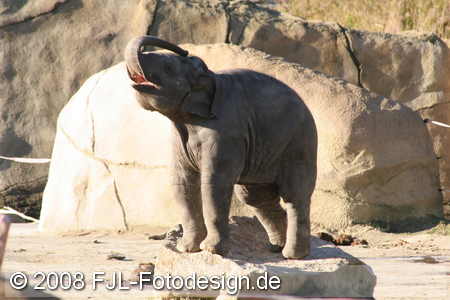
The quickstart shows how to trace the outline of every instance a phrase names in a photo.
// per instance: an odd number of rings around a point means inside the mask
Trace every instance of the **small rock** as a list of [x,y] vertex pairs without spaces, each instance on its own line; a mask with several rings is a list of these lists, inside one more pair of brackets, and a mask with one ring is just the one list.
[[166,233],[162,233],[164,234],[151,235],[147,238],[150,240],[163,240],[165,239],[167,234]]
[[156,235],[152,235],[148,237],[148,239],[153,240],[163,240],[176,241],[177,239],[182,237],[183,233],[182,225],[181,224],[177,224],[174,228],[165,233]]
[[112,253],[108,255],[107,259],[110,260],[114,259],[115,260],[120,260],[122,261],[126,259],[126,256],[123,254],[115,252],[112,252]]
[[92,233],[91,231],[83,231],[78,233],[77,232],[76,236],[84,236],[88,235]]
[[341,234],[334,240],[334,244],[336,245],[345,246],[351,245],[354,240],[354,239],[351,235],[345,234]]
[[183,229],[181,224],[177,224],[173,229],[166,233],[166,239],[171,240],[177,240],[177,239],[182,237],[183,235]]
[[400,247],[408,244],[408,242],[404,240],[400,239],[400,240],[395,241],[388,245],[391,247]]
[[438,261],[433,257],[431,256],[424,256],[423,258],[416,260],[413,261],[415,262],[431,264],[437,264],[440,262]]
[[368,246],[368,242],[364,239],[361,239],[355,238],[351,244],[351,246],[358,246],[356,245]]
[[[152,281],[155,268],[155,264],[149,262],[147,263],[140,263],[136,269],[132,272],[130,276],[129,281],[142,282],[143,285],[149,284],[150,285]],[[149,272],[152,274],[141,274],[144,272]],[[145,280],[141,280],[141,278],[143,279]]]
[[98,240],[94,240],[93,243],[96,244],[103,244],[104,242]]
[[331,242],[334,243],[334,237],[332,235],[325,232],[319,232],[318,235],[319,238],[325,241]]
[[14,253],[18,253],[27,251],[27,250],[23,248],[19,248],[21,249],[13,250]]
[[330,234],[325,232],[319,232],[318,235],[319,238],[325,241],[331,242],[337,246],[347,246],[352,245],[350,246],[363,245],[368,246],[368,242],[365,240],[356,238],[348,234],[340,234],[336,237],[334,237]]

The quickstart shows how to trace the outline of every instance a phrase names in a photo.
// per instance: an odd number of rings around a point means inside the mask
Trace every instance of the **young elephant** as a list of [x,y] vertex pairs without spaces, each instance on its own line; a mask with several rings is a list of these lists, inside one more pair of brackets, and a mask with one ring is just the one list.
[[[151,36],[143,36],[129,42],[125,55],[127,69],[140,105],[147,110],[155,110],[168,117],[174,125],[172,175],[176,200],[181,206],[184,235],[177,248],[185,253],[204,250],[223,255],[227,254],[229,237],[228,224],[229,210],[233,189],[239,199],[252,207],[268,234],[273,251],[282,251],[284,258],[303,258],[309,254],[310,219],[309,215],[310,199],[316,180],[317,135],[314,121],[307,107],[293,90],[278,80],[264,74],[244,69],[234,69],[216,73],[212,72],[200,58],[188,55],[187,51],[167,42]],[[156,46],[176,53],[143,51],[143,46]],[[280,205],[280,196],[285,204],[285,211]]]

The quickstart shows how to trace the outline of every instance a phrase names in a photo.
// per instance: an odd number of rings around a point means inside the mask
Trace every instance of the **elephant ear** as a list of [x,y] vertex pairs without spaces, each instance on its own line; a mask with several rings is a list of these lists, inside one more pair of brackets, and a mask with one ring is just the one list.
[[192,73],[192,77],[190,78],[191,88],[190,92],[184,101],[182,108],[183,111],[190,114],[206,119],[211,119],[216,117],[212,110],[212,105],[215,93],[215,78],[214,73],[210,71],[202,60],[196,57],[191,57],[194,69]]

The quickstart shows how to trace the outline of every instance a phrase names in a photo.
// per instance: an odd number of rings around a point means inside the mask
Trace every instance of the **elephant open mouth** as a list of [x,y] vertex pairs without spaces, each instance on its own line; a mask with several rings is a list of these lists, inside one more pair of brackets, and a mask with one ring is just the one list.
[[130,75],[131,80],[137,84],[146,86],[154,89],[158,89],[158,86],[154,83],[153,83],[145,78],[145,77],[139,74],[132,74],[134,75]]

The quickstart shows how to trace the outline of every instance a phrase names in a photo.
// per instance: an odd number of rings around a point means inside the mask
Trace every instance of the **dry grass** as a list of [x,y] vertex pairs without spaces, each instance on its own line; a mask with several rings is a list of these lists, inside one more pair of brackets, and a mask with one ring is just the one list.
[[428,233],[432,233],[437,234],[450,236],[450,222],[448,221],[441,221],[440,223],[428,231]]
[[308,20],[319,20],[336,22],[348,28],[371,31],[397,33],[412,30],[422,32],[432,32],[436,34],[441,38],[446,39],[450,39],[450,0],[444,0],[342,0],[338,1],[332,0],[275,0],[282,6],[284,10],[292,14]]

